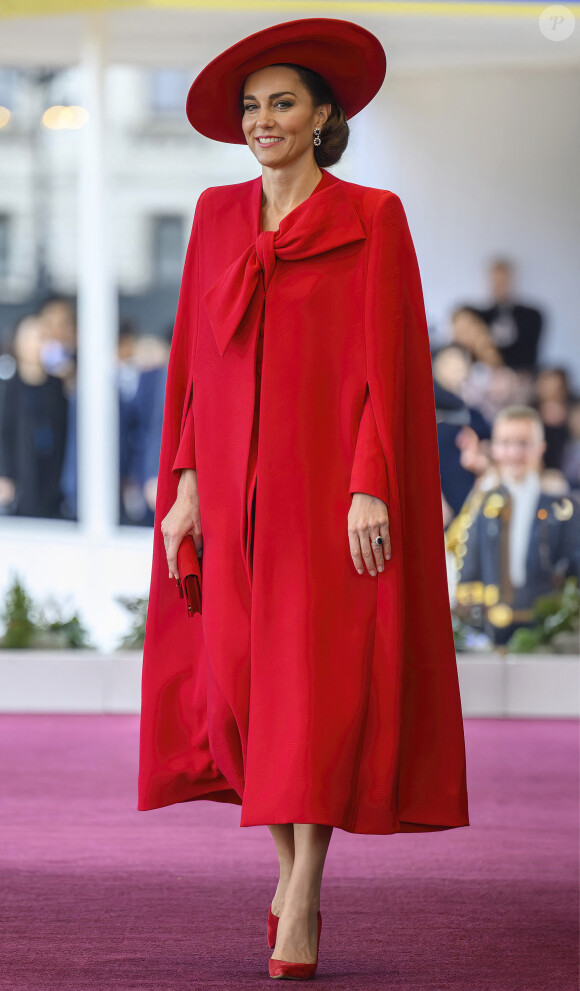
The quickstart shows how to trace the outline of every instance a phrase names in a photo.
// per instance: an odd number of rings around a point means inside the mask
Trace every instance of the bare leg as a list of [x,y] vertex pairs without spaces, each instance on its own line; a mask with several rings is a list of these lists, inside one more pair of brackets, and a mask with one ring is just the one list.
[[333,829],[328,825],[294,823],[294,844],[295,850],[294,863],[285,894],[283,911],[278,924],[277,939],[272,958],[289,961],[314,963],[316,959],[318,924],[318,916],[322,878],[325,860]]
[[282,912],[286,891],[291,875],[294,862],[294,828],[292,823],[268,825],[276,845],[280,869],[280,875],[278,885],[272,901],[272,911],[274,915],[280,916]]

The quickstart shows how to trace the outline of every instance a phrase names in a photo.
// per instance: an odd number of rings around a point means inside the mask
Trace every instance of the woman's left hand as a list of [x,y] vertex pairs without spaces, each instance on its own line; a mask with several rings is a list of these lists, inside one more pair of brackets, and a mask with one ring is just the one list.
[[[354,493],[348,516],[348,535],[352,560],[359,574],[364,573],[364,562],[370,575],[376,575],[377,571],[382,572],[384,568],[384,561],[389,559],[391,555],[391,548],[387,505],[377,497],[364,493]],[[383,544],[371,544],[371,540],[380,535],[383,539]]]

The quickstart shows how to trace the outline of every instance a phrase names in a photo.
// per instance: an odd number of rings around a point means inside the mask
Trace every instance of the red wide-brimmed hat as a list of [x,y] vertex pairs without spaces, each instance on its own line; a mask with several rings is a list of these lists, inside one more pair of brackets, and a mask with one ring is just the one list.
[[256,70],[275,63],[294,63],[312,69],[325,79],[349,119],[366,106],[379,90],[386,74],[386,54],[378,38],[360,25],[346,20],[321,17],[294,20],[274,25],[249,36],[230,47],[210,62],[199,74],[189,89],[186,105],[187,117],[194,128],[207,137],[227,143],[247,143],[241,125],[240,94],[245,78]]

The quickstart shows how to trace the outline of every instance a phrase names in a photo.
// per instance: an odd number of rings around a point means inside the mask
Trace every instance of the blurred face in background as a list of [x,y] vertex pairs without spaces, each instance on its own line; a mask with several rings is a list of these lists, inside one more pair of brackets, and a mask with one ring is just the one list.
[[540,427],[533,419],[499,419],[494,422],[491,443],[491,456],[503,476],[515,481],[522,481],[529,472],[540,472],[542,467],[542,459],[546,446]]
[[568,420],[568,425],[571,437],[576,440],[580,440],[580,402],[575,404],[569,409]]
[[536,394],[538,401],[538,408],[542,419],[545,424],[551,426],[562,426],[567,422],[569,394],[567,378],[561,371],[554,369],[544,371],[539,374],[536,383]]
[[55,301],[44,304],[39,314],[44,330],[44,340],[42,350],[42,361],[47,372],[65,379],[74,377],[77,342],[76,337],[76,325],[72,307],[65,301]]
[[18,365],[24,364],[42,366],[41,358],[44,336],[42,323],[35,315],[23,319],[19,324],[15,332],[13,343],[13,351]]
[[433,362],[433,370],[435,378],[442,387],[455,394],[459,394],[462,386],[469,374],[471,362],[468,356],[460,347],[448,346],[435,355]]
[[503,363],[490,335],[488,327],[480,317],[466,309],[456,311],[452,318],[452,328],[453,340],[471,354],[474,359],[492,367],[500,367]]
[[46,338],[60,343],[65,350],[73,354],[76,350],[76,323],[71,305],[64,301],[55,301],[44,304],[40,312],[40,318],[44,326]]
[[499,302],[511,298],[513,279],[511,269],[498,265],[493,265],[490,270],[490,279],[492,295],[495,300]]
[[131,333],[120,333],[118,340],[118,359],[122,362],[127,362],[133,360],[138,339],[138,335]]
[[531,401],[533,390],[524,377],[520,377],[519,373],[507,366],[495,369],[489,382],[488,393],[490,399],[498,411],[502,408],[512,403],[526,405]]
[[558,370],[553,369],[551,370],[545,370],[539,373],[536,380],[536,392],[539,402],[545,402],[553,401],[566,403],[568,399],[568,388],[566,377]]

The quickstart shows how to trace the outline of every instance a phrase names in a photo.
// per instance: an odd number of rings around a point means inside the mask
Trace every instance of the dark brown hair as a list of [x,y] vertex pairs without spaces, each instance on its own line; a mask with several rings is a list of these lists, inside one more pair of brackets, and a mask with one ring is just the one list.
[[[349,128],[344,111],[336,99],[329,85],[324,78],[313,70],[298,64],[290,63],[275,63],[295,70],[304,85],[310,94],[314,108],[323,104],[331,104],[331,111],[327,120],[321,128],[321,145],[313,145],[314,156],[318,166],[324,168],[330,167],[338,163],[347,146],[349,137]],[[239,97],[243,116],[244,111],[243,90],[243,86]]]

